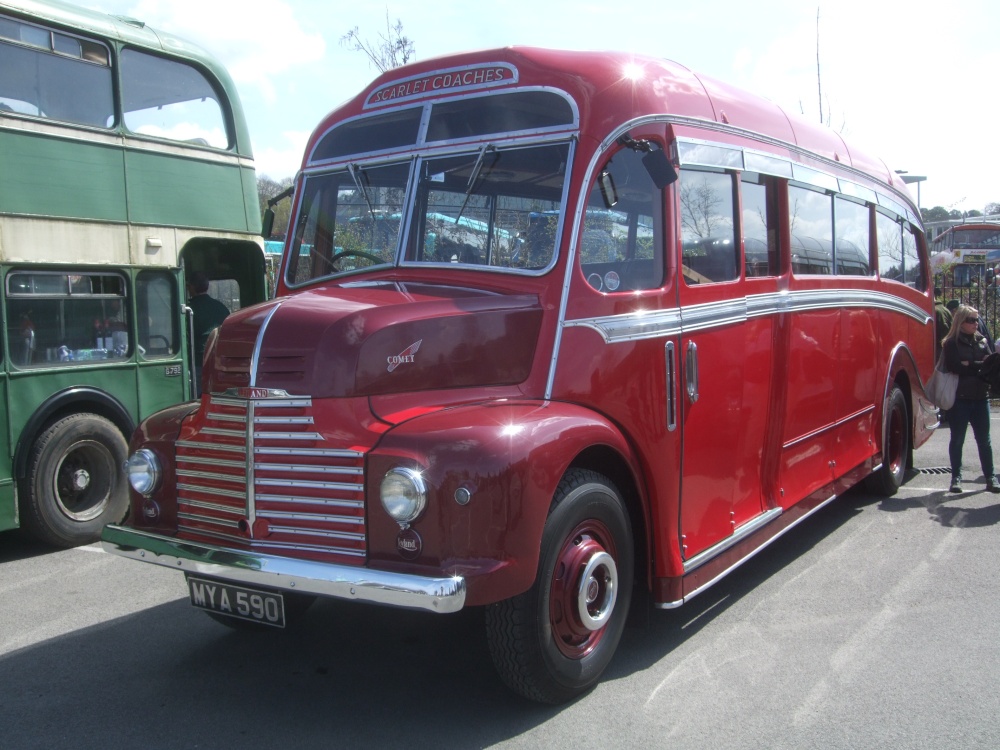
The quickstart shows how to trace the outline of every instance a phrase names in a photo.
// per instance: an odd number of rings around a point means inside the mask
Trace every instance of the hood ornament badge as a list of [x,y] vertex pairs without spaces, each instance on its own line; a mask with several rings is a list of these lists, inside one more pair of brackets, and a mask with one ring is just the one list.
[[403,364],[414,363],[416,354],[422,343],[422,339],[415,342],[402,351],[400,354],[386,357],[388,362],[387,372],[391,373],[399,366]]

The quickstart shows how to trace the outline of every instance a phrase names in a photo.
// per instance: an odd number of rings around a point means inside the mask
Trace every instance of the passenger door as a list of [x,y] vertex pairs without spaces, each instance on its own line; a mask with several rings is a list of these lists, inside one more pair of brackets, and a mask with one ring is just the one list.
[[679,301],[682,333],[679,344],[680,403],[679,414],[682,422],[681,521],[682,555],[686,561],[731,536],[736,529],[762,513],[762,453],[767,423],[771,365],[770,346],[772,316],[748,315],[748,291],[774,287],[774,281],[751,284],[743,279],[738,216],[739,197],[735,173],[684,169],[677,184],[677,220],[681,228]]

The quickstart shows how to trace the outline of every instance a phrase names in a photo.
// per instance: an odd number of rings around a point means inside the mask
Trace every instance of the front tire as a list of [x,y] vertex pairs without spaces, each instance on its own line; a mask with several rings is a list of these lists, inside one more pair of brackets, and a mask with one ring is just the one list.
[[887,395],[883,429],[882,452],[882,465],[879,470],[868,477],[867,484],[869,490],[884,497],[894,496],[903,483],[910,451],[911,430],[906,399],[899,387],[894,384]]
[[607,478],[588,470],[575,469],[568,472],[558,487],[543,533],[538,571],[534,585],[525,593],[486,607],[486,628],[491,655],[503,681],[516,692],[532,700],[552,704],[565,703],[596,685],[618,646],[628,613],[634,572],[634,550],[630,520],[619,492]]
[[127,444],[121,432],[106,418],[83,412],[66,417],[50,425],[34,442],[29,458],[27,478],[21,484],[21,524],[28,533],[43,542],[60,547],[72,547],[97,541],[104,526],[122,520],[127,512],[128,498],[123,468],[127,453]]

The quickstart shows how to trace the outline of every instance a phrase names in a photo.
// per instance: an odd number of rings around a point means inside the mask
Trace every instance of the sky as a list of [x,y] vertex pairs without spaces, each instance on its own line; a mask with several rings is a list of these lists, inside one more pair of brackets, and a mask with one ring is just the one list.
[[[891,168],[927,178],[909,188],[922,207],[983,211],[987,203],[1000,203],[1000,180],[994,175],[1000,165],[1000,96],[991,93],[1000,74],[1000,6],[989,0],[847,0],[807,2],[800,0],[693,0],[661,0],[657,4],[551,0],[431,0],[421,3],[354,0],[76,0],[83,6],[132,17],[196,43],[221,60],[235,80],[248,120],[258,174],[279,180],[296,174],[309,133],[327,113],[365,87],[379,73],[363,54],[342,43],[343,36],[356,27],[361,37],[377,44],[388,22],[402,21],[403,33],[413,41],[416,61],[456,52],[515,45],[572,49],[617,50],[670,59],[692,69],[760,94],[788,110],[828,124],[852,143],[878,154]],[[817,45],[821,75],[817,82]]]

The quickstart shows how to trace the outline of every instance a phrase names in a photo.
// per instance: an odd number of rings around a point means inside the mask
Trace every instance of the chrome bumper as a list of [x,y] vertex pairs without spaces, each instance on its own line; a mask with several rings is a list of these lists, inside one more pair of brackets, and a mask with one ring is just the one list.
[[365,568],[293,559],[247,551],[227,549],[186,541],[115,525],[108,525],[102,533],[102,546],[108,552],[132,559],[223,580],[300,593],[448,613],[463,609],[466,596],[466,582],[462,576],[435,578],[372,570]]

